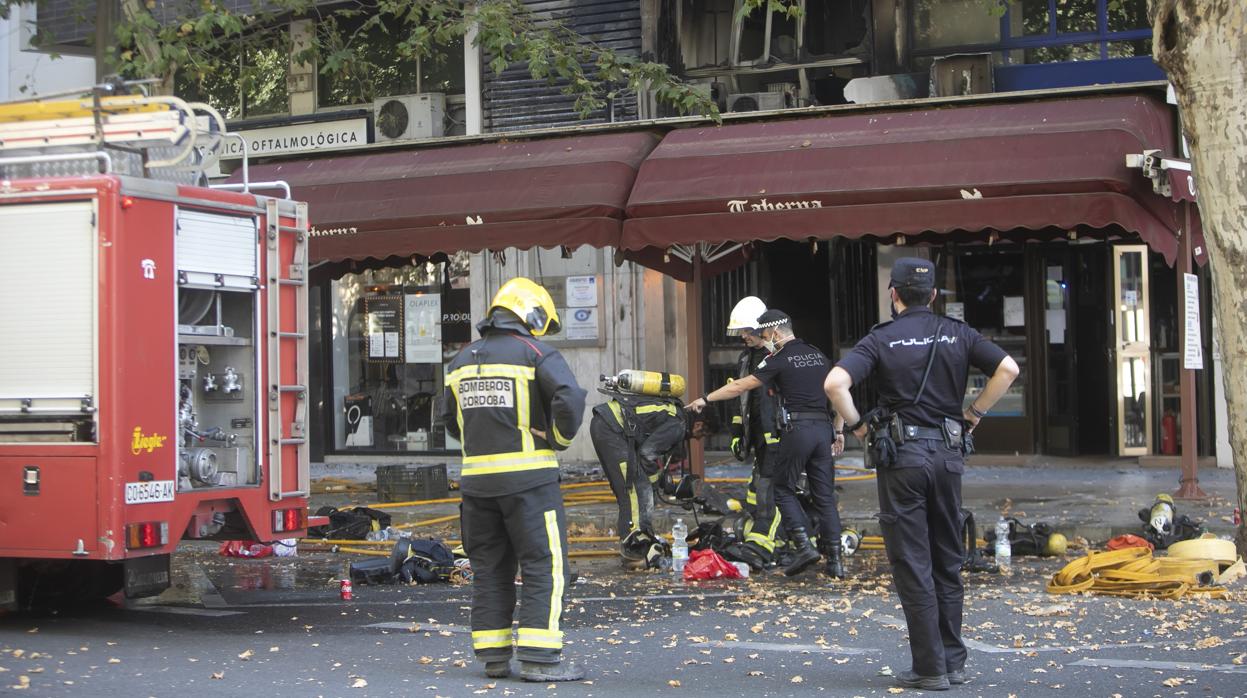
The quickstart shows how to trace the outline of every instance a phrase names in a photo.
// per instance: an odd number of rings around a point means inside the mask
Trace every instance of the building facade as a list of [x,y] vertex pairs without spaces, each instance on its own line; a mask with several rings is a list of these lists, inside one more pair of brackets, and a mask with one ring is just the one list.
[[[525,274],[551,286],[569,327],[559,344],[585,387],[624,367],[688,372],[698,387],[725,381],[739,348],[720,331],[735,299],[751,292],[794,315],[797,331],[834,357],[887,313],[886,270],[895,256],[915,254],[933,259],[943,281],[939,309],[984,330],[1018,359],[1024,373],[991,417],[979,450],[1001,453],[1068,455],[1166,455],[1176,453],[1183,294],[1174,265],[1192,257],[1203,309],[1210,285],[1193,205],[1125,161],[1148,150],[1180,163],[1184,155],[1176,109],[1165,101],[1164,76],[1151,59],[1145,0],[1010,0],[994,10],[976,0],[803,0],[797,19],[764,10],[740,19],[738,0],[533,0],[528,6],[619,52],[660,60],[711,96],[726,116],[724,126],[674,117],[647,94],[628,94],[583,119],[556,85],[530,79],[523,65],[495,74],[472,45],[446,47],[451,60],[435,66],[402,64],[370,103],[320,75],[316,66],[277,64],[273,89],[239,94],[225,105],[258,161],[249,177],[284,180],[312,207],[314,385],[323,425],[315,451],[325,460],[389,462],[454,454],[438,416],[444,365],[471,336],[493,290],[510,275]],[[1205,310],[1198,339],[1204,359],[1195,400],[1200,454],[1213,455],[1217,440],[1211,314]],[[577,439],[569,458],[592,461],[588,439]],[[313,31],[307,20],[294,18],[291,35]]]

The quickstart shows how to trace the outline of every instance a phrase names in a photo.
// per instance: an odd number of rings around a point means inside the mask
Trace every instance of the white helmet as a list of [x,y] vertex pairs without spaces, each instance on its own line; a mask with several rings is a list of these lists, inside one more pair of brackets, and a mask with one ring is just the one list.
[[726,332],[730,336],[739,336],[746,331],[755,331],[759,328],[758,317],[768,310],[765,304],[761,299],[754,296],[747,296],[739,301],[733,308],[730,314]]

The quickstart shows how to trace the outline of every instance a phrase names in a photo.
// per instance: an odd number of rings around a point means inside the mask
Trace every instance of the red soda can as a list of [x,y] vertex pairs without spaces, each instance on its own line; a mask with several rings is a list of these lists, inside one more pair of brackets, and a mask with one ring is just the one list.
[[350,579],[344,579],[340,581],[340,596],[341,600],[352,600],[353,594],[352,583]]

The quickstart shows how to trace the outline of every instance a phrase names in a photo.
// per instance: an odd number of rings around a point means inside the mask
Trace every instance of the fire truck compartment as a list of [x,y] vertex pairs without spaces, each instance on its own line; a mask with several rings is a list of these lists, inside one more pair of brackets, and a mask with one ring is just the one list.
[[31,554],[44,553],[59,557],[95,552],[98,547],[98,503],[96,477],[96,458],[90,457],[0,456],[0,550],[21,551]]
[[25,442],[81,442],[94,440],[97,399],[97,284],[95,202],[85,201],[0,206],[0,308],[0,443]]
[[256,392],[261,371],[257,342],[265,341],[257,327],[262,290],[259,286],[258,228],[255,218],[182,210],[177,213],[176,257],[178,270],[178,358],[179,490],[257,485],[261,479],[257,446],[262,392]]

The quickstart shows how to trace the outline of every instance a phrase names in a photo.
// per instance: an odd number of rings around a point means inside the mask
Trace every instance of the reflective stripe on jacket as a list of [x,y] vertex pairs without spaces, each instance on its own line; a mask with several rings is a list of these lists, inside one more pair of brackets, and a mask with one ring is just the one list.
[[626,395],[620,395],[594,407],[593,412],[603,418],[609,425],[628,439],[647,477],[653,482],[657,479],[661,459],[668,455],[678,458],[683,457],[687,429],[685,412],[670,399]]
[[463,494],[474,496],[496,496],[509,494],[558,480],[559,474],[555,451],[566,449],[582,423],[586,392],[580,388],[562,355],[550,346],[514,330],[486,326],[481,339],[465,347],[448,366],[443,413],[446,430],[461,442],[463,461],[460,487]]

